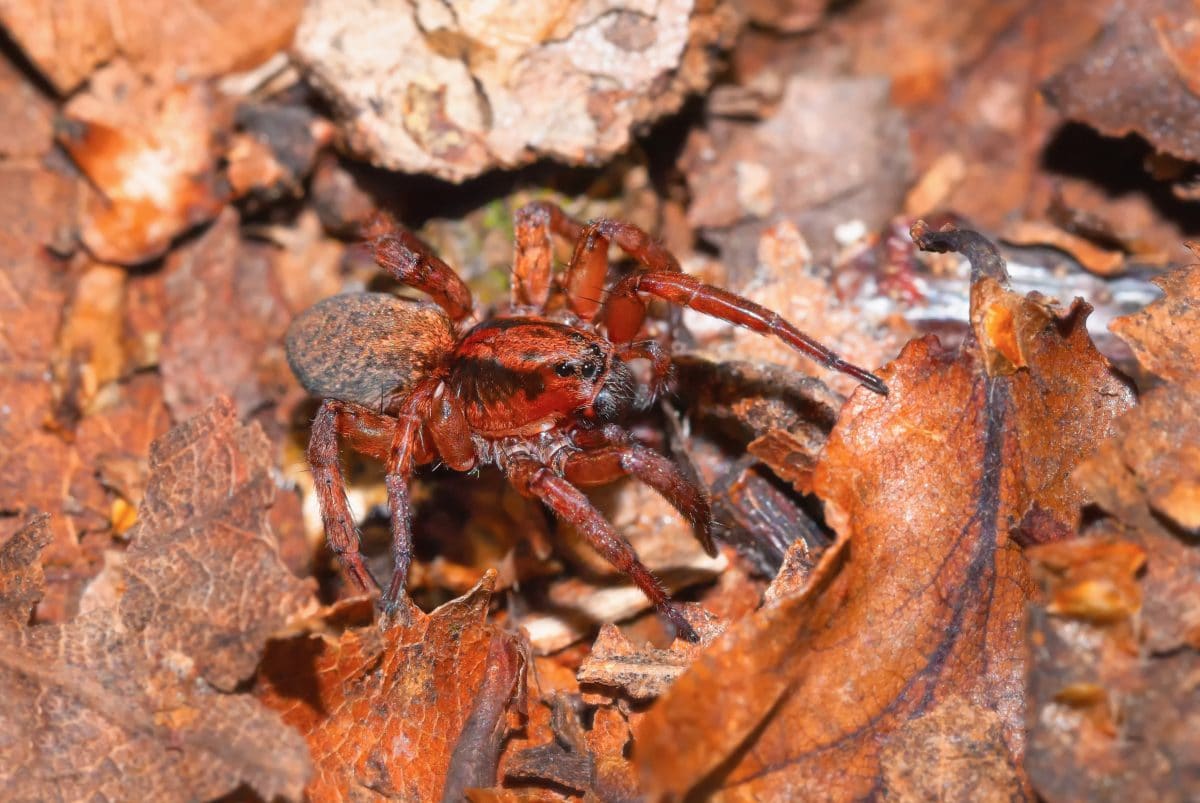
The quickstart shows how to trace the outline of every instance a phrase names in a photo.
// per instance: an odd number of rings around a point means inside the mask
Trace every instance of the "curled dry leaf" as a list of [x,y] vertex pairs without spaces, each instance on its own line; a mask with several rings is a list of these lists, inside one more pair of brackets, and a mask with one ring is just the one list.
[[1156,0],[1134,3],[1122,0],[1111,10],[1107,26],[1082,57],[1049,80],[1042,90],[1050,102],[1068,117],[1088,123],[1107,135],[1120,136],[1136,131],[1159,150],[1190,161],[1200,161],[1200,136],[1194,127],[1177,123],[1200,114],[1200,98],[1193,89],[1200,86],[1200,67],[1193,32],[1200,17],[1192,0]]
[[647,644],[638,649],[615,625],[608,624],[603,627],[578,672],[577,678],[580,684],[591,684],[621,692],[636,701],[644,702],[662,695],[695,658],[702,646],[712,642],[725,628],[700,607],[688,606],[683,610],[700,636],[701,642],[695,645],[676,638],[667,649],[659,649]]
[[472,591],[427,615],[414,608],[387,624],[346,631],[338,641],[324,636],[305,636],[274,644],[261,668],[262,699],[305,735],[315,763],[315,774],[305,793],[313,800],[443,800],[444,790],[493,785],[506,712],[523,682],[523,663],[516,639],[486,621],[496,574],[490,570]]
[[[883,373],[890,391],[887,397],[858,393],[846,404],[815,472],[814,486],[840,539],[825,554],[802,590],[736,624],[704,652],[648,715],[635,734],[635,756],[645,791],[656,799],[697,789],[721,792],[730,799],[793,799],[798,796],[861,797],[882,784],[881,744],[912,720],[959,696],[999,729],[1007,764],[1019,768],[1024,746],[1022,611],[1033,591],[1019,550],[1008,533],[1035,507],[1072,524],[1085,497],[1070,473],[1097,437],[1113,432],[1113,419],[1132,404],[1132,392],[1089,343],[1084,324],[1088,307],[1078,302],[1061,319],[1035,301],[1023,300],[1004,290],[1005,269],[993,246],[972,232],[929,233],[917,228],[913,233],[926,248],[964,250],[974,264],[973,337],[959,350],[944,349],[932,337],[912,342]],[[994,372],[997,331],[981,332],[988,320],[1007,320],[1008,343],[1023,357],[1021,367]]]
[[65,624],[26,626],[30,608],[42,592],[38,554],[48,540],[45,519],[37,519],[0,549],[0,690],[0,731],[27,735],[0,745],[0,782],[15,799],[150,799],[168,801],[218,797],[245,783],[264,798],[299,798],[310,767],[303,740],[272,713],[248,695],[219,692],[252,671],[266,640],[310,593],[283,569],[263,517],[273,491],[267,476],[268,450],[260,431],[238,426],[228,402],[217,401],[206,414],[181,426],[155,444],[155,470],[144,517],[122,562],[119,581],[108,575],[79,616]]
[[0,21],[34,63],[62,94],[67,94],[98,66],[122,54],[143,73],[182,74],[200,78],[247,67],[266,60],[289,43],[298,20],[303,0],[192,0],[178,4],[121,0],[99,4],[78,0],[56,0],[44,3],[17,2],[0,2]]
[[573,163],[596,163],[628,146],[632,127],[678,109],[685,95],[708,85],[714,47],[732,32],[733,14],[724,0],[695,3],[688,0],[602,0],[586,3],[538,0],[510,3],[464,0],[442,3],[424,0],[354,1],[317,0],[308,4],[296,40],[296,53],[315,84],[336,103],[350,146],[380,166],[460,181],[495,167],[514,167],[545,155]]
[[135,265],[157,258],[165,252],[173,239],[194,225],[214,217],[224,203],[216,184],[214,132],[222,127],[215,95],[205,84],[193,83],[163,87],[144,81],[126,65],[117,62],[95,76],[87,93],[74,97],[64,110],[65,120],[58,130],[60,141],[95,189],[87,198],[79,232],[84,245],[100,261]]
[[1101,276],[1118,275],[1124,269],[1125,257],[1123,251],[1106,249],[1077,234],[1073,234],[1047,222],[1026,220],[1012,223],[1006,227],[1001,237],[1003,241],[1016,245],[1031,246],[1049,246],[1067,253],[1089,271]]

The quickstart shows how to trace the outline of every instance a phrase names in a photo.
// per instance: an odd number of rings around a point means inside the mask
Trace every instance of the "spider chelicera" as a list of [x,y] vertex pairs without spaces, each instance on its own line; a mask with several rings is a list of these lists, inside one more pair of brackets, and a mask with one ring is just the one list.
[[[378,265],[402,283],[427,293],[433,303],[378,293],[353,293],[327,298],[297,316],[285,337],[288,359],[302,386],[323,402],[315,418],[307,454],[329,544],[354,583],[368,591],[375,583],[358,552],[358,534],[346,496],[339,458],[339,441],[385,465],[395,572],[382,600],[385,611],[393,611],[404,590],[412,552],[409,483],[415,468],[437,460],[459,472],[494,463],[522,495],[543,501],[556,516],[573,524],[604,557],[633,580],[685,638],[696,639],[692,627],[630,545],[592,505],[577,486],[605,484],[630,474],[655,489],[690,521],[706,551],[715,555],[708,498],[672,461],[636,441],[620,424],[632,410],[664,391],[672,361],[661,343],[643,335],[648,295],[778,338],[829,368],[846,373],[877,393],[888,392],[879,377],[846,361],[767,308],[682,272],[677,259],[636,225],[608,218],[579,223],[553,204],[533,203],[517,211],[510,305],[482,320],[465,283],[418,238],[394,224],[376,227],[368,241]],[[611,242],[639,263],[637,269],[615,282],[603,301]],[[552,272],[552,235],[574,242],[573,258],[561,277]],[[651,384],[640,394],[629,360],[649,361]]]

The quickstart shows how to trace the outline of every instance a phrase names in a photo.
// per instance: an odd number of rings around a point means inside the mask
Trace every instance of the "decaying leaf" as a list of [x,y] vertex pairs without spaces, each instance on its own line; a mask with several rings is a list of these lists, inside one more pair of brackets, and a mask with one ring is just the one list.
[[75,96],[64,110],[66,120],[59,130],[60,141],[93,186],[85,207],[79,236],[97,260],[135,265],[161,256],[172,240],[194,225],[214,217],[224,202],[215,180],[215,140],[220,126],[215,95],[206,85],[197,83],[163,86],[145,81],[120,61],[95,76],[87,93]]
[[275,280],[272,262],[277,256],[276,249],[264,243],[244,244],[239,237],[239,215],[232,209],[226,209],[203,235],[171,255],[166,268],[166,319],[161,352],[161,365],[167,402],[177,419],[196,413],[215,394],[229,395],[242,416],[257,411],[296,387],[283,353],[282,338],[290,317]]
[[1200,654],[1187,648],[1164,655],[1149,653],[1136,637],[1141,598],[1152,593],[1157,577],[1136,575],[1144,560],[1162,559],[1111,535],[1037,547],[1030,551],[1049,602],[1032,608],[1028,625],[1031,659],[1028,708],[1029,746],[1025,763],[1038,794],[1046,800],[1101,800],[1180,801],[1193,799],[1200,786],[1200,711],[1196,686],[1200,671]]
[[[0,631],[0,732],[27,735],[0,744],[0,780],[13,799],[150,799],[168,801],[218,797],[245,783],[267,800],[279,795],[298,800],[310,768],[301,737],[249,695],[222,692],[254,668],[266,640],[308,595],[307,587],[284,571],[263,518],[272,497],[265,440],[257,429],[238,426],[228,402],[217,401],[205,414],[158,440],[145,517],[132,536],[135,543],[121,559],[120,578],[102,577],[80,615],[65,624],[26,626],[31,607],[42,592],[38,554],[47,541],[45,518],[37,519],[7,542],[0,554],[0,605],[6,613]],[[247,569],[250,574],[236,578],[232,572]]]
[[683,609],[702,640],[698,645],[676,640],[666,649],[655,648],[648,644],[638,648],[613,625],[608,624],[601,628],[589,654],[583,661],[577,676],[580,684],[590,684],[620,691],[632,699],[642,702],[658,698],[695,658],[701,647],[715,639],[724,628],[702,609],[690,607]]
[[[1132,404],[1132,392],[1089,343],[1084,326],[1086,307],[1078,303],[1061,319],[1034,301],[1021,301],[1001,288],[1006,272],[993,247],[973,232],[931,234],[917,228],[913,233],[926,248],[965,250],[974,265],[973,337],[958,351],[945,350],[933,339],[915,340],[883,374],[891,392],[885,397],[857,392],[844,409],[814,475],[814,486],[839,537],[802,590],[734,625],[681,677],[635,732],[635,754],[645,791],[655,797],[718,789],[730,799],[779,799],[820,795],[832,787],[845,797],[863,796],[881,783],[881,741],[952,697],[964,697],[1000,730],[1008,764],[1019,768],[1024,746],[1022,611],[1032,592],[1023,558],[1009,533],[1035,507],[1072,523],[1085,496],[1070,473],[1098,435],[1113,432],[1113,419]],[[994,339],[981,330],[995,307],[1012,314],[1011,340],[1023,356],[1023,367],[989,374]],[[713,706],[712,699],[737,700],[731,706]],[[654,760],[669,751],[671,763]]]
[[731,33],[732,13],[725,2],[603,0],[585,4],[540,0],[500,4],[471,0],[442,3],[408,0],[333,2],[309,2],[296,38],[297,55],[313,80],[338,106],[351,147],[377,164],[408,172],[426,172],[457,182],[498,166],[513,167],[545,155],[575,163],[595,163],[628,145],[633,126],[677,109],[687,93],[708,85],[712,63],[710,49]]
[[1076,478],[1093,494],[1098,504],[1124,525],[1124,537],[1143,547],[1148,555],[1145,589],[1145,637],[1149,650],[1166,652],[1186,643],[1200,648],[1200,552],[1192,536],[1200,527],[1200,349],[1200,267],[1192,265],[1157,278],[1166,295],[1139,313],[1113,321],[1112,330],[1128,343],[1144,368],[1165,381],[1145,394],[1138,407],[1119,419],[1117,436],[1101,444],[1094,457],[1079,467]]
[[63,94],[69,93],[98,66],[122,54],[145,73],[172,73],[203,77],[258,64],[288,43],[295,28],[302,4],[300,0],[235,2],[224,0],[195,0],[183,3],[150,3],[127,0],[97,4],[81,0],[54,0],[44,3],[26,3],[19,0],[0,2],[0,21],[38,67]]
[[1123,0],[1112,7],[1107,27],[1080,59],[1053,77],[1044,88],[1047,98],[1068,117],[1086,122],[1111,136],[1122,136],[1135,130],[1160,150],[1191,161],[1200,160],[1200,138],[1193,127],[1178,125],[1177,120],[1200,113],[1200,98],[1194,93],[1200,68],[1191,32],[1200,19],[1196,5],[1190,0],[1156,0],[1134,3]]
[[[316,800],[441,800],[452,766],[459,772],[453,778],[458,788],[491,785],[495,778],[484,780],[469,753],[487,744],[499,748],[497,729],[503,727],[503,715],[519,684],[514,639],[486,621],[496,572],[490,570],[472,591],[427,615],[415,609],[385,625],[346,631],[339,640],[309,635],[274,645],[262,669],[263,700],[306,736],[316,769],[305,794]],[[473,747],[458,751],[462,738]],[[494,776],[496,755],[492,754],[490,769]]]

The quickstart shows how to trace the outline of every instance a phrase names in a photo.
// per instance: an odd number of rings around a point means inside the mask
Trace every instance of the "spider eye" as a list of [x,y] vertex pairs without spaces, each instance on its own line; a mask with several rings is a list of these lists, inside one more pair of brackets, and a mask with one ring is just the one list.
[[582,364],[581,372],[583,377],[588,380],[594,380],[600,372],[601,366],[599,363],[591,361],[587,361]]
[[563,362],[555,365],[554,368],[556,374],[561,377],[567,377],[573,375],[575,371],[575,367],[573,363],[569,362]]

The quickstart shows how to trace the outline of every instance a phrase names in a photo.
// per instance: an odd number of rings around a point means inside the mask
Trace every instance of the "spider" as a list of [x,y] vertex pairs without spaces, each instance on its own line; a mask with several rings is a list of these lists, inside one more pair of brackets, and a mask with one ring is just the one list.
[[[515,217],[515,255],[511,273],[511,303],[502,312],[480,319],[466,284],[420,240],[394,223],[375,224],[367,243],[378,265],[400,282],[426,293],[433,303],[378,293],[353,293],[326,298],[297,316],[285,336],[288,361],[306,391],[323,400],[315,417],[307,453],[328,542],[352,581],[365,592],[378,585],[364,566],[339,462],[339,442],[384,464],[395,572],[381,602],[385,613],[395,613],[404,590],[412,552],[409,483],[415,468],[438,460],[459,472],[494,463],[522,495],[542,501],[558,517],[571,523],[616,568],[628,575],[685,638],[696,639],[694,630],[626,540],[609,524],[578,487],[608,483],[630,474],[653,488],[690,521],[706,552],[716,555],[708,498],[672,461],[638,442],[619,424],[629,413],[664,392],[671,366],[669,354],[655,339],[639,338],[647,314],[643,295],[659,298],[783,340],[795,349],[883,394],[888,391],[878,376],[849,363],[770,310],[682,272],[678,260],[641,229],[629,223],[603,217],[584,224],[550,203],[536,202],[519,209]],[[611,242],[640,266],[614,283],[603,303]],[[552,235],[574,242],[573,258],[557,283],[552,273]],[[651,379],[641,396],[629,360],[648,360]]]

